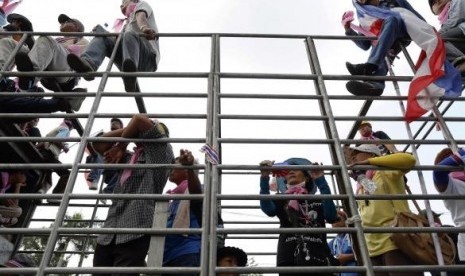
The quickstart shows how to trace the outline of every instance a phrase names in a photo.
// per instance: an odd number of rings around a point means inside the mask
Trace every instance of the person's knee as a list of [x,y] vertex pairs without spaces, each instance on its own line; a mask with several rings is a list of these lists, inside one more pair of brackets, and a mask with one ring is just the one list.
[[0,46],[1,48],[6,47],[14,48],[19,43],[13,39],[14,38],[6,37],[5,37],[0,39]]
[[382,31],[383,29],[383,31],[387,29],[394,30],[400,28],[403,23],[402,19],[394,16],[390,16],[383,20]]
[[51,44],[55,41],[51,39],[53,38],[51,38],[47,36],[41,36],[39,37],[38,37],[35,43],[35,45],[36,47],[42,45],[53,45]]

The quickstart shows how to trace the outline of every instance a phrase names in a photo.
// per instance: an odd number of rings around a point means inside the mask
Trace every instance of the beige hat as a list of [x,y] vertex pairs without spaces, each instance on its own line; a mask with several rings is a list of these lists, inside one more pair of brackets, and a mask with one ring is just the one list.
[[350,149],[361,152],[371,153],[377,155],[377,156],[381,156],[381,152],[377,145],[371,144],[362,144],[356,147],[350,147]]

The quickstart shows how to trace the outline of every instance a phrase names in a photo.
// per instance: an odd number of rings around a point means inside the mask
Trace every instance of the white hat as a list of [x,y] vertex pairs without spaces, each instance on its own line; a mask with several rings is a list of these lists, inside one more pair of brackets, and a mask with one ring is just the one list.
[[377,156],[381,156],[381,152],[377,145],[371,144],[362,144],[356,147],[350,147],[350,149],[361,152],[371,153],[377,155]]

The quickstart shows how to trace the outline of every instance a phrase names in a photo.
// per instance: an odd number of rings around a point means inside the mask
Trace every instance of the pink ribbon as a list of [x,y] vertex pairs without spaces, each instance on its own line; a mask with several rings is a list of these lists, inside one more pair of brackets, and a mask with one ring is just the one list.
[[449,1],[443,8],[441,12],[439,13],[438,18],[439,21],[441,25],[445,23],[448,18],[449,13],[450,9],[451,2]]
[[[127,168],[125,169],[124,169],[120,179],[120,185],[123,185],[126,181],[132,174],[132,170],[131,168]],[[143,149],[143,147],[137,147],[135,151],[130,160],[129,164],[135,164],[137,160],[141,154]]]

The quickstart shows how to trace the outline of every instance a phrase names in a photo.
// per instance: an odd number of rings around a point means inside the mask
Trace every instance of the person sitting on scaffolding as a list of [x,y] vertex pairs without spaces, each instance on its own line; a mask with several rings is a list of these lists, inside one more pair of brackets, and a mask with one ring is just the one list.
[[[92,39],[88,47],[81,55],[73,54],[68,54],[68,63],[75,71],[80,73],[96,71],[100,66],[104,60],[105,56],[110,57],[116,46],[116,57],[114,61],[117,67],[124,72],[132,73],[137,71],[148,72],[155,72],[160,58],[159,44],[157,34],[158,32],[153,11],[149,4],[145,1],[133,0],[123,0],[120,8],[122,13],[126,16],[127,23],[123,30],[121,43],[116,45],[116,38],[109,36],[97,36]],[[136,77],[123,77],[124,87],[127,92],[136,92]],[[99,25],[93,29],[96,32],[107,32]],[[87,80],[94,80],[93,76],[83,76]]]
[[[353,152],[350,156],[346,154],[346,162],[349,168],[353,170],[355,165],[371,165],[391,168],[391,170],[379,170],[355,171],[357,182],[356,194],[380,195],[385,194],[406,194],[406,188],[404,180],[404,175],[415,165],[416,160],[411,154],[400,152],[382,156],[378,147],[373,144],[363,144],[356,147],[348,148]],[[407,200],[358,200],[358,205],[363,227],[384,227],[387,225],[392,225],[397,212],[405,212],[410,211]],[[371,262],[375,266],[416,265],[415,261],[401,251],[397,247],[390,238],[391,233],[366,233],[365,237]],[[375,275],[406,276],[422,276],[424,272],[375,272]]]
[[[69,150],[68,143],[64,142],[41,142],[36,145],[43,157],[45,162],[54,163],[62,163],[59,161],[59,157],[62,152],[67,153]],[[74,128],[73,123],[68,119],[64,119],[60,125],[55,128],[48,133],[47,133],[46,137],[66,138],[70,138],[70,133]],[[64,193],[68,180],[70,173],[69,169],[52,169],[59,175],[59,179],[55,187],[51,193],[56,194]],[[49,170],[46,175],[46,177],[41,187],[38,192],[44,195],[51,188],[52,184],[52,170]],[[48,199],[47,202],[55,204],[60,203],[60,200],[54,199]]]
[[[351,75],[383,76],[387,75],[388,69],[385,59],[387,56],[392,64],[395,56],[401,51],[399,40],[408,40],[410,39],[403,21],[400,17],[388,15],[385,11],[389,11],[393,8],[403,8],[409,11],[419,18],[424,20],[422,16],[417,12],[413,8],[406,0],[352,0],[353,3],[357,10],[357,16],[362,27],[357,27],[350,23],[354,20],[353,11],[345,12],[342,19],[342,23],[345,29],[345,34],[351,36],[378,36],[378,41],[364,40],[353,40],[356,45],[364,50],[372,49],[367,62],[360,64],[353,64],[346,61],[346,67]],[[350,80],[346,85],[347,90],[354,95],[379,96],[383,93],[385,86],[384,81],[373,80],[365,81]],[[373,11],[373,15],[386,16],[383,20],[368,14],[365,10]],[[355,27],[359,32],[354,31]]]
[[[66,36],[55,38],[48,36],[40,36],[34,44],[29,53],[23,52],[18,52],[15,57],[15,61],[18,71],[25,72],[59,71],[70,72],[72,71],[66,60],[68,54],[73,53],[80,54],[89,43],[88,40],[81,36]],[[42,84],[47,88],[56,92],[65,91],[86,92],[86,89],[74,89],[79,81],[77,77],[64,77],[42,78]],[[72,18],[64,14],[60,14],[58,20],[60,27],[60,32],[64,33],[75,32],[84,32],[84,26],[79,20]],[[38,82],[41,78],[30,76],[19,77],[18,83],[19,89],[27,91],[36,86]],[[72,110],[78,111],[85,97],[72,97],[67,98]],[[57,82],[57,86],[52,84]]]
[[[362,121],[359,127],[360,140],[391,140],[391,138],[383,131],[373,131],[371,123],[367,121]],[[380,150],[382,155],[395,153],[398,152],[398,151],[395,145],[386,143],[387,144],[377,144]]]
[[[275,200],[265,199],[260,200],[260,206],[262,211],[267,215],[271,217],[277,216],[280,222],[280,227],[285,228],[325,228],[325,222],[332,223],[338,219],[336,209],[333,200],[329,199],[318,200],[308,199],[299,199],[287,200],[279,199],[280,195],[278,193]],[[305,194],[314,194],[319,190],[321,194],[331,194],[331,192],[322,170],[291,169],[287,170],[283,170],[273,169],[273,165],[298,165],[302,166],[319,165],[303,158],[290,158],[282,163],[274,164],[274,161],[266,160],[262,161],[259,165],[267,168],[261,169],[260,186],[260,194],[270,194],[270,174],[277,176],[278,186],[279,193],[300,195]],[[321,266],[340,265],[331,253],[330,249],[327,244],[326,233],[320,233],[316,234],[279,234],[277,253],[277,267],[290,266]],[[280,275],[309,275],[309,273],[280,273]],[[326,276],[335,275],[332,273],[321,273],[312,275]]]
[[[175,160],[171,144],[167,142],[157,142],[152,140],[168,138],[169,134],[168,128],[163,123],[150,119],[141,113],[133,116],[126,127],[105,133],[101,137],[117,137],[126,138],[128,142],[93,142],[93,147],[99,154],[103,155],[106,163],[113,164],[118,164],[125,154],[130,138],[144,139],[149,141],[137,142],[135,151],[128,163],[128,167],[121,173],[113,194],[135,194],[142,195],[161,194],[169,176],[170,170],[165,168],[152,168],[136,169],[131,167],[141,164],[154,165],[173,164]],[[109,267],[140,267],[144,266],[150,243],[150,235],[139,233],[108,233],[97,236],[97,244],[93,261],[94,267],[104,266]],[[112,204],[109,209],[103,228],[151,228],[154,217],[155,205],[155,200],[149,199],[112,199]],[[123,275],[140,275],[137,273],[126,273]]]
[[[6,63],[21,39],[21,35],[6,35],[10,32],[15,32],[19,31],[28,32],[33,32],[33,26],[29,19],[23,15],[14,13],[6,14],[4,10],[0,7],[0,23],[3,27],[1,28],[0,45],[0,68],[3,68]],[[0,78],[0,91],[9,92],[14,92],[17,90],[15,82],[11,79],[4,77]],[[18,52],[27,53],[33,46],[35,41],[32,36],[28,36],[25,42],[25,44],[18,48]],[[4,68],[7,70],[13,69],[15,63],[11,63],[9,68]],[[35,91],[38,89],[31,89],[31,91]],[[8,21],[9,25],[5,25]]]
[[[433,171],[433,177],[435,188],[440,194],[451,195],[465,195],[465,174],[463,170],[454,172],[437,169]],[[456,154],[449,148],[445,148],[438,153],[434,161],[434,165],[459,167],[463,167],[465,158],[465,150],[461,147]],[[464,216],[465,202],[463,199],[444,199],[443,201],[446,208],[449,210],[455,225],[458,227],[465,227],[465,214]],[[465,264],[465,233],[459,232],[457,240],[457,251],[460,262],[457,264]]]
[[451,64],[463,74],[465,71],[465,41],[463,41],[465,38],[465,1],[459,0],[428,0],[432,13],[438,16],[441,27],[438,31],[442,39],[462,39],[462,41],[445,41],[446,53],[447,58]]
[[[20,193],[20,189],[26,185],[26,176],[23,171],[13,170],[6,170],[0,172],[1,179],[0,194],[13,193]],[[7,226],[11,226],[17,223],[19,218],[22,213],[22,209],[19,205],[19,199],[2,199],[0,202],[0,225]]]

